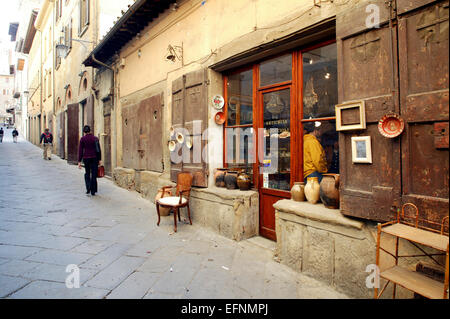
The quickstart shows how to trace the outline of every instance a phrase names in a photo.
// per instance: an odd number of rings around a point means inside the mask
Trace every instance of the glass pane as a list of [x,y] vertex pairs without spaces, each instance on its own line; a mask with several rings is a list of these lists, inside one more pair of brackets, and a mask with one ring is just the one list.
[[335,121],[322,121],[318,122],[308,122],[303,124],[304,132],[304,150],[303,154],[304,158],[304,163],[303,172],[305,177],[315,172],[324,173],[334,173],[339,174],[339,150],[338,133],[336,129]]
[[272,59],[268,61],[262,62],[260,65],[260,86],[265,86],[278,83],[292,80],[292,55],[288,54],[283,56]]
[[335,116],[335,106],[338,102],[337,75],[337,58],[336,43],[329,45],[303,53],[303,111],[305,119],[323,117],[328,117]]
[[234,74],[228,77],[227,88],[228,100],[227,109],[228,115],[227,124],[228,126],[253,124],[253,101],[252,97],[253,89],[253,82],[252,78],[253,74],[253,70],[248,70],[240,73]]
[[290,88],[278,91],[263,94],[264,108],[264,148],[263,187],[281,190],[290,190],[290,98]]
[[253,140],[254,136],[253,132],[253,128],[226,128],[225,132],[226,140],[226,162],[230,168],[240,168],[244,169],[246,173],[250,175],[252,181],[253,179],[253,172],[254,154],[253,152],[254,148],[254,144]]

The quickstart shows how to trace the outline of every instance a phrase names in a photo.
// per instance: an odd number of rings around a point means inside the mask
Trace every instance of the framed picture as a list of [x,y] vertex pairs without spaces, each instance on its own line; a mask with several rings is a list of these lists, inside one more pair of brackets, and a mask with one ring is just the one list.
[[370,136],[363,136],[359,137],[353,137],[351,138],[352,150],[352,162],[355,163],[372,163],[371,147],[371,143]]
[[348,102],[341,104],[335,105],[336,121],[336,131],[355,130],[362,129],[366,129],[365,106],[364,101],[355,101],[353,102]]

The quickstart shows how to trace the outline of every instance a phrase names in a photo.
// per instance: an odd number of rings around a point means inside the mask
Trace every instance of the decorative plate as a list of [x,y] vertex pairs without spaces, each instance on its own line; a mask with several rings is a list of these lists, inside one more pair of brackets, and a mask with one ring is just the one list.
[[215,109],[219,110],[223,108],[224,104],[224,98],[220,95],[215,95],[212,99],[212,104]]
[[232,96],[229,98],[228,105],[228,109],[234,111],[236,110],[236,106],[239,102],[239,98],[234,96]]
[[392,113],[388,113],[381,118],[378,124],[378,129],[381,135],[388,138],[393,138],[398,136],[403,132],[404,128],[404,121],[396,114]]
[[183,144],[185,139],[183,134],[179,132],[178,132],[176,136],[176,139],[178,143]]
[[175,150],[176,146],[176,142],[173,140],[171,140],[168,145],[170,151],[173,152]]
[[225,122],[225,114],[222,112],[217,112],[215,116],[215,120],[216,124],[221,125]]

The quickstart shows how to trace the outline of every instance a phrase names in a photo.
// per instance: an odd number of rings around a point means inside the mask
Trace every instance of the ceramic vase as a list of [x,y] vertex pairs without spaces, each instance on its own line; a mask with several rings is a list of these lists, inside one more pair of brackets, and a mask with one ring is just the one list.
[[305,183],[303,182],[295,182],[291,190],[291,199],[295,201],[305,201]]
[[217,187],[225,187],[225,179],[224,181],[225,174],[227,171],[227,169],[225,168],[218,168],[215,173],[214,175],[215,185]]
[[305,196],[308,202],[312,204],[316,204],[319,200],[320,196],[320,186],[318,181],[318,177],[309,177],[305,186]]
[[238,171],[226,171],[224,179],[226,188],[229,189],[238,189],[237,182]]
[[[159,208],[160,216],[168,216],[170,213],[170,208],[166,208],[161,206]],[[163,189],[159,189],[157,194],[155,198],[155,202],[161,198],[163,193]],[[166,190],[165,193],[164,197],[166,197],[171,196],[171,192],[168,190]]]
[[320,184],[320,198],[325,207],[333,209],[338,209],[340,201],[339,194],[339,174],[324,174],[322,180]]
[[240,190],[244,191],[245,190],[249,190],[250,188],[251,182],[250,177],[247,173],[243,172],[242,172],[238,174],[237,179],[237,184]]

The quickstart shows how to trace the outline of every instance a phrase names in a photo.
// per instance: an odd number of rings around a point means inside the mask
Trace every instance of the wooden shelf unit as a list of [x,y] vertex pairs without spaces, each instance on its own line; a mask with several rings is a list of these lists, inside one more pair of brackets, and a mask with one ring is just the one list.
[[[381,296],[389,283],[392,282],[394,286],[393,297],[395,300],[396,290],[396,284],[430,299],[448,299],[449,277],[449,237],[448,232],[444,232],[444,226],[446,219],[448,223],[448,215],[442,220],[440,233],[435,230],[423,227],[419,227],[419,213],[417,207],[411,203],[407,203],[402,206],[401,215],[399,210],[396,220],[382,224],[378,223],[377,236],[376,263],[379,270],[380,264],[380,249],[393,257],[396,261],[394,266],[380,272],[380,278],[387,279],[386,283],[378,294],[378,288],[375,287],[374,298],[377,299]],[[399,258],[404,257],[413,257],[426,256],[430,258],[437,264],[443,266],[432,257],[436,255],[445,255],[445,278],[443,283],[418,272],[406,269],[398,265]],[[424,253],[422,255],[399,256],[399,238],[407,240]],[[381,234],[383,233],[395,236],[395,253],[392,253],[381,247]],[[404,212],[406,206],[412,206],[416,211],[415,222],[414,224],[404,221]],[[438,254],[429,254],[415,244],[427,246],[442,252]]]

